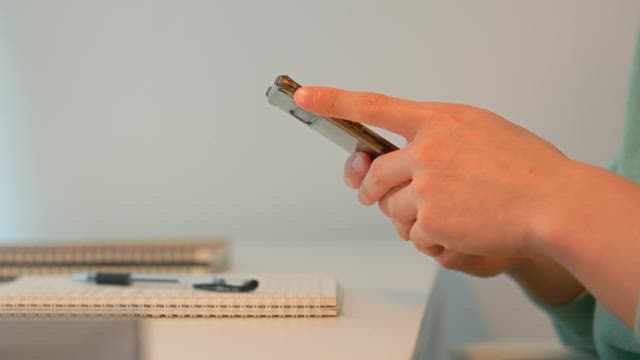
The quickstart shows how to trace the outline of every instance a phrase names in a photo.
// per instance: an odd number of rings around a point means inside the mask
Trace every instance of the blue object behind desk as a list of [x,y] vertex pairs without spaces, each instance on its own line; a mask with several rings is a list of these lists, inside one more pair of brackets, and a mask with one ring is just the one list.
[[482,315],[482,311],[473,297],[473,293],[464,280],[464,275],[456,272],[440,269],[437,274],[434,287],[427,304],[416,343],[413,359],[428,360],[436,360],[449,359],[451,356],[450,352],[453,346],[462,343],[482,341],[489,339],[487,322]]
[[70,319],[26,318],[0,318],[0,355],[1,359],[20,360],[134,360],[139,359],[138,330],[137,322],[133,320],[117,319]]

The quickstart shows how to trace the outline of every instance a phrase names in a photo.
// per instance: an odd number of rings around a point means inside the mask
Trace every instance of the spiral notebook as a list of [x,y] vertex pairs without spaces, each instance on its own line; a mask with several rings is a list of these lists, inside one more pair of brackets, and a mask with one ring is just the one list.
[[230,254],[229,243],[226,239],[215,238],[211,239],[191,240],[174,239],[101,241],[41,243],[35,244],[0,244],[0,278],[9,278],[21,275],[34,274],[71,273],[81,271],[107,271],[159,273],[199,273],[223,271],[228,265]]
[[338,315],[338,292],[335,278],[325,275],[257,274],[226,274],[222,277],[231,279],[246,278],[258,279],[260,285],[255,291],[248,293],[221,293],[194,289],[186,284],[162,284],[136,283],[130,286],[101,285],[73,280],[70,276],[59,275],[39,276],[24,276],[8,282],[0,283],[0,317],[15,316],[73,316],[162,317],[330,317]]

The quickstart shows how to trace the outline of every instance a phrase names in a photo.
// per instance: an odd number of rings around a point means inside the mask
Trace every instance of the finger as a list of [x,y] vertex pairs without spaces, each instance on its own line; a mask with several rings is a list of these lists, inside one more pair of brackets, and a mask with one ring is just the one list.
[[413,224],[412,222],[401,222],[393,220],[392,221],[393,225],[394,225],[399,236],[404,240],[409,240],[409,236],[410,230]]
[[445,251],[445,247],[431,238],[425,233],[422,230],[420,226],[417,222],[414,222],[409,232],[409,239],[419,251],[433,257],[438,257]]
[[344,170],[344,175],[345,183],[350,187],[355,189],[359,188],[364,177],[369,169],[372,161],[369,155],[365,153],[361,152],[355,152],[349,157],[345,163]]
[[344,119],[364,123],[383,128],[401,135],[406,139],[410,139],[424,122],[426,113],[420,102],[401,99],[380,94],[363,92],[355,92],[325,87],[302,87],[296,91],[294,98],[297,105],[311,112],[324,116]]
[[411,187],[405,184],[398,187],[394,188],[383,196],[379,201],[379,208],[383,213],[395,221],[408,222],[415,222],[417,214],[417,207],[415,197]]
[[466,262],[469,260],[468,255],[463,254],[453,251],[445,249],[440,255],[436,257],[436,261],[443,267],[447,269],[454,270],[459,270],[467,268]]
[[405,157],[405,152],[401,150],[397,150],[377,157],[372,163],[360,186],[359,200],[366,205],[370,205],[380,200],[381,197],[393,188],[410,181],[412,176],[412,169]]
[[435,258],[439,256],[443,253],[445,249],[442,245],[432,245],[420,250],[424,253],[430,256]]

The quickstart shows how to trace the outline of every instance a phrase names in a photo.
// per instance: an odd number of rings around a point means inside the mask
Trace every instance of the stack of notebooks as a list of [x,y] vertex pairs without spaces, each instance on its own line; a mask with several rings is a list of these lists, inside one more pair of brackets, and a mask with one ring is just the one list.
[[[227,269],[230,255],[229,243],[224,238],[198,241],[146,241],[66,243],[22,245],[0,245],[0,291],[0,317],[13,316],[69,316],[168,317],[324,317],[339,315],[337,282],[333,277],[321,275],[231,274],[215,274]],[[184,283],[133,283],[127,286],[97,284],[92,282],[74,280],[72,274],[78,272],[107,272],[153,274],[169,274],[203,282],[208,282],[221,277],[225,279],[250,278],[260,282],[256,290],[243,293],[226,293],[196,289]]]
[[67,243],[0,245],[0,278],[13,278],[20,275],[37,274],[70,273],[82,271],[138,272],[147,273],[203,273],[223,271],[228,267],[230,252],[229,242],[224,239],[211,239],[194,241],[172,240],[136,241]]
[[[255,291],[243,293],[228,293],[200,290],[185,284],[167,284],[135,283],[129,286],[103,285],[82,281],[76,281],[70,276],[57,275],[47,276],[25,276],[0,285],[0,316],[84,316],[97,317],[106,316],[129,317],[199,317],[203,318],[218,317],[330,317],[338,315],[337,283],[334,277],[319,275],[233,274],[224,274],[223,278],[249,278],[258,280],[259,286]],[[204,277],[199,281],[206,281],[212,279]]]

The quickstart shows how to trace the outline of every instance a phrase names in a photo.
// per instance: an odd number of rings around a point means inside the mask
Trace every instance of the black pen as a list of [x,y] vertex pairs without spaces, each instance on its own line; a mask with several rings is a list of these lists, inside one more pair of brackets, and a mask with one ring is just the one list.
[[114,285],[127,286],[135,282],[168,283],[177,283],[175,284],[186,283],[192,285],[193,288],[203,290],[219,292],[250,292],[254,290],[258,287],[259,283],[256,279],[244,279],[238,283],[233,283],[227,282],[223,277],[213,277],[210,282],[199,282],[195,283],[183,277],[176,277],[159,275],[145,274],[119,273],[113,273],[100,272],[96,273],[77,273],[73,274],[73,280],[93,282],[100,285]]

